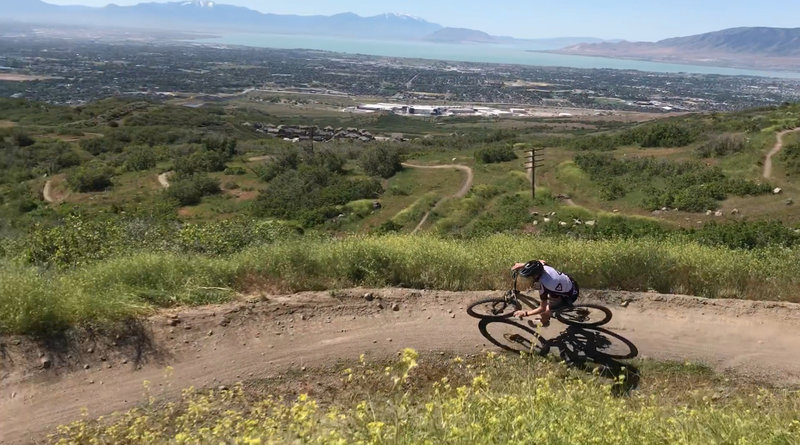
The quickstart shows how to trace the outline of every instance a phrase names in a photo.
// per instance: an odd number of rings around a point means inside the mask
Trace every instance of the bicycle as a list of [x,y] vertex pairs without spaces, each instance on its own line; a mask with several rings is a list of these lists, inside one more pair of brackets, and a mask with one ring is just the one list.
[[[518,271],[512,271],[513,287],[501,297],[489,297],[477,300],[469,304],[466,311],[471,316],[481,319],[498,320],[512,317],[515,311],[521,310],[520,296],[525,297],[525,302],[536,308],[542,303],[533,297],[521,293],[517,288]],[[553,317],[566,325],[586,327],[596,327],[608,323],[612,317],[611,310],[601,305],[587,303],[573,304],[567,303],[552,310]]]

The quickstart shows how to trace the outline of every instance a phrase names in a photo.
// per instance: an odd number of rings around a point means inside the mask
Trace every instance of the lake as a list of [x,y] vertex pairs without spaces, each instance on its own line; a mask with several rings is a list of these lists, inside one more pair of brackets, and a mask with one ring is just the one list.
[[511,45],[489,44],[453,44],[403,41],[367,40],[349,38],[294,35],[237,33],[209,39],[201,39],[200,42],[270,48],[293,49],[310,49],[354,54],[467,62],[512,64],[590,69],[599,69],[603,68],[663,73],[685,73],[748,76],[800,79],[800,73],[784,71],[766,71],[696,65],[677,64],[545,53],[536,51],[545,48],[526,47]]

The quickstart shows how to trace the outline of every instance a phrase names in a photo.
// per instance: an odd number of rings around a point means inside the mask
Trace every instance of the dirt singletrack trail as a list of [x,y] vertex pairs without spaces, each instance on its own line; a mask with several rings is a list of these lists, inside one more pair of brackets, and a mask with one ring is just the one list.
[[763,173],[763,177],[766,179],[770,179],[772,175],[772,169],[773,165],[772,158],[782,150],[783,146],[783,137],[787,134],[800,131],[800,127],[794,129],[786,130],[777,133],[777,139],[776,143],[771,150],[767,153],[764,164]]
[[162,188],[169,188],[170,184],[168,178],[171,173],[172,175],[172,171],[167,171],[169,172],[165,172],[158,175],[158,181]]
[[55,200],[52,195],[52,180],[47,180],[44,186],[43,191],[43,199],[48,203],[53,203],[56,201]]
[[[15,338],[3,337],[0,388],[0,442],[7,444],[28,443],[40,439],[58,425],[78,419],[85,408],[91,418],[129,408],[146,400],[142,382],[150,381],[151,395],[175,399],[186,386],[210,387],[271,376],[288,371],[307,372],[345,360],[355,360],[362,352],[373,358],[388,358],[406,346],[422,351],[447,351],[465,355],[486,350],[499,351],[478,330],[478,320],[465,314],[466,305],[475,299],[502,292],[454,292],[401,289],[355,289],[335,292],[312,292],[280,296],[267,295],[246,302],[169,312],[144,320],[142,331],[150,348],[125,348],[126,337],[105,338],[87,337],[69,352],[54,358],[50,369],[41,369],[39,356],[44,353],[28,340],[18,343]],[[582,301],[603,303],[613,311],[613,320],[603,327],[629,340],[638,349],[639,357],[704,362],[720,371],[781,385],[800,385],[800,305],[783,303],[713,300],[645,293],[586,291]],[[538,330],[544,338],[553,339],[566,328],[554,319],[550,327]],[[362,297],[367,291],[377,296],[372,302]]]
[[412,234],[418,232],[424,225],[427,221],[433,209],[439,206],[440,203],[449,198],[463,198],[471,189],[474,179],[474,173],[472,168],[458,164],[432,165],[421,165],[409,163],[402,163],[403,166],[408,168],[429,169],[457,169],[465,172],[466,176],[465,180],[461,188],[454,194],[436,203],[431,211],[426,212],[421,220],[412,232]]

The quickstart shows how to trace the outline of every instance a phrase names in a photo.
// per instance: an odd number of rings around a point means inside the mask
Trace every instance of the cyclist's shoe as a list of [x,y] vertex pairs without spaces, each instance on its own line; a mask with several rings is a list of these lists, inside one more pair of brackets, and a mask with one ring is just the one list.
[[532,320],[528,320],[528,324],[532,327],[534,328],[539,327],[549,327],[550,323],[550,321],[545,322],[539,317],[536,318]]

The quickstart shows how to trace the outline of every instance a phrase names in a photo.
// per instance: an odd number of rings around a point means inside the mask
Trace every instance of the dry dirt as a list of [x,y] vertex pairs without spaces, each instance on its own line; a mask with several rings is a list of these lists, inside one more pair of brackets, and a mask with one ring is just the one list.
[[[451,292],[402,289],[356,289],[333,292],[309,292],[290,295],[254,295],[232,304],[165,312],[112,333],[83,330],[69,333],[62,338],[42,340],[25,337],[0,338],[0,439],[1,443],[33,443],[56,426],[79,418],[84,408],[92,418],[133,407],[144,400],[143,381],[148,380],[157,396],[176,397],[185,386],[206,387],[271,376],[289,371],[304,373],[367,353],[374,358],[387,358],[403,347],[466,354],[497,348],[479,334],[478,321],[465,313],[466,304],[477,298],[501,292]],[[606,328],[634,344],[642,358],[701,361],[719,371],[762,382],[791,386],[800,385],[800,304],[727,300],[707,300],[691,297],[605,291],[586,291],[582,300],[604,303],[615,315]],[[544,338],[556,338],[565,328],[555,320],[549,328],[539,329]],[[376,298],[369,301],[362,296],[372,292]],[[172,376],[166,376],[165,367],[172,366]]]

